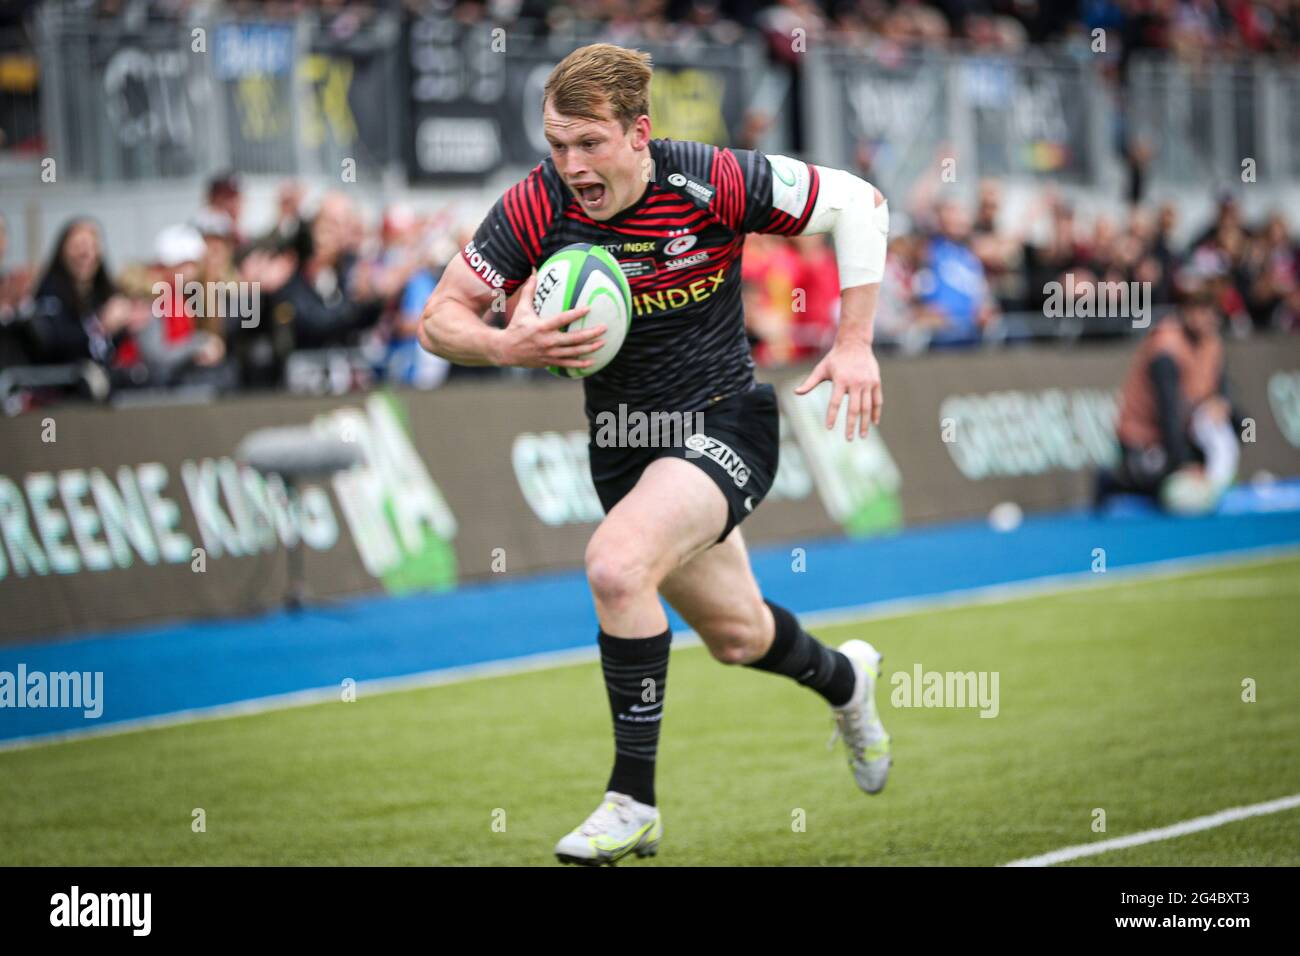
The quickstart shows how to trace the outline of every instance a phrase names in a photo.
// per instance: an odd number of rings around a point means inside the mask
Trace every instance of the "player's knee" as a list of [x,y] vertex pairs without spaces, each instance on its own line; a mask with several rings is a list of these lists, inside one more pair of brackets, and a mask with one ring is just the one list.
[[640,560],[635,554],[614,546],[596,545],[588,547],[585,565],[588,582],[593,594],[602,604],[614,605],[631,600],[646,590],[655,587],[648,564]]

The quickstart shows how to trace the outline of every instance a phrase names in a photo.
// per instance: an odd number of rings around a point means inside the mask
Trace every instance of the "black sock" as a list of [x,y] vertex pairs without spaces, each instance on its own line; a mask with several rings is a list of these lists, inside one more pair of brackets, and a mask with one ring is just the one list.
[[776,628],[773,642],[765,657],[746,666],[787,676],[816,691],[833,706],[840,706],[850,701],[855,687],[855,676],[852,665],[848,658],[837,650],[828,647],[804,631],[793,614],[785,608],[765,600],[775,619]]
[[643,638],[620,638],[609,635],[601,629],[598,636],[602,666],[612,714],[615,743],[615,759],[607,790],[623,793],[642,803],[655,806],[654,772],[668,666],[671,629],[655,636]]

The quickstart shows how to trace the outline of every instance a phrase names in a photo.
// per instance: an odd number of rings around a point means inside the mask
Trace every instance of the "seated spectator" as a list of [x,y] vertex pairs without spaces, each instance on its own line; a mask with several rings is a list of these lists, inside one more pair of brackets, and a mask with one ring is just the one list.
[[1197,482],[1205,495],[1200,510],[1209,510],[1235,477],[1239,452],[1237,436],[1242,416],[1234,411],[1227,394],[1223,345],[1218,330],[1220,316],[1214,305],[1214,292],[1200,276],[1185,281],[1177,314],[1154,325],[1137,350],[1121,392],[1116,430],[1119,446],[1118,468],[1099,472],[1094,498],[1098,506],[1115,493],[1126,492],[1157,498],[1167,503],[1172,488]]

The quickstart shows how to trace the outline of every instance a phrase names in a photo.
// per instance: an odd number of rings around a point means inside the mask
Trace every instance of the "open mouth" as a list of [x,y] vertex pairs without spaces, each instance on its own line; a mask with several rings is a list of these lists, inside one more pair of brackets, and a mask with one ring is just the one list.
[[598,184],[575,185],[574,188],[583,204],[587,209],[598,209],[603,205],[606,194],[605,185]]

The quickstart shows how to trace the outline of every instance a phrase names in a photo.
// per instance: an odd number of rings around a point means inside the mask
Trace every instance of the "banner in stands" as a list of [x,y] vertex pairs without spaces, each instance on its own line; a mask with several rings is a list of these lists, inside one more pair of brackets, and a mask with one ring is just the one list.
[[172,24],[151,24],[136,30],[97,21],[92,32],[72,32],[62,37],[49,68],[52,84],[58,84],[61,94],[53,102],[69,148],[59,161],[67,166],[63,174],[100,179],[131,179],[192,175],[202,167],[201,158],[212,146],[212,122],[206,111],[206,85],[196,68],[190,33]]
[[213,30],[213,69],[217,83],[217,99],[225,113],[233,167],[245,173],[288,174],[297,168],[295,147],[293,106],[295,51],[295,27],[287,23],[227,23]]
[[[394,16],[376,15],[347,37],[335,37],[314,26],[283,22],[223,23],[212,30],[212,70],[216,83],[217,99],[224,111],[231,167],[245,173],[283,174],[307,170],[354,182],[357,172],[378,172],[401,159],[400,119],[390,91],[400,88],[400,63],[396,55],[401,26]],[[299,49],[298,30],[306,33]]]
[[350,182],[358,169],[377,171],[401,160],[401,126],[398,101],[393,92],[401,88],[400,59],[396,54],[400,46],[401,24],[396,16],[381,14],[372,17],[352,35],[343,38],[318,30],[311,37],[308,52],[297,65],[300,86],[299,117],[301,143],[311,158],[309,167]]
[[949,57],[923,51],[903,53],[887,45],[874,51],[842,50],[811,60],[808,67],[815,72],[804,103],[819,141],[814,148],[825,162],[861,171],[888,194],[908,194],[919,176],[934,176],[944,182],[957,182],[956,155],[965,155],[962,176],[1025,177],[1049,173],[1057,180],[1088,181],[1092,178],[1089,147],[1097,119],[1090,72],[1079,63],[1045,63],[1026,58],[976,55]]
[[[572,39],[557,43],[513,35],[486,25],[465,27],[448,20],[416,17],[410,21],[407,34],[411,109],[408,161],[411,178],[425,180],[450,176],[486,176],[509,164],[531,169],[550,149],[542,134],[542,89],[551,70],[576,45]],[[736,142],[761,60],[760,51],[748,44],[691,48],[640,43],[637,47],[653,55],[655,68],[651,89],[651,110],[655,136],[727,144]]]
[[[587,432],[577,383],[544,382],[451,384],[436,392],[377,392],[339,398],[239,397],[214,404],[116,408],[61,407],[0,421],[0,442],[7,452],[0,468],[0,641],[8,643],[177,618],[245,613],[277,605],[287,583],[287,547],[300,548],[310,597],[447,588],[461,582],[581,564],[586,542],[602,514],[587,468]],[[1086,350],[1025,349],[883,360],[886,416],[866,441],[844,442],[842,425],[831,433],[823,426],[828,384],[809,398],[791,393],[807,369],[764,376],[778,385],[782,413],[780,467],[770,495],[743,526],[750,544],[803,541],[832,534],[874,534],[906,524],[980,516],[1004,500],[1032,510],[1073,506],[1087,501],[1095,468],[1112,460],[1114,396],[1132,351],[1120,346]],[[1238,402],[1254,427],[1242,450],[1241,477],[1300,474],[1300,339],[1230,344],[1229,371]],[[255,428],[298,424],[358,445],[364,465],[294,489],[237,464],[232,456],[240,440]]]

